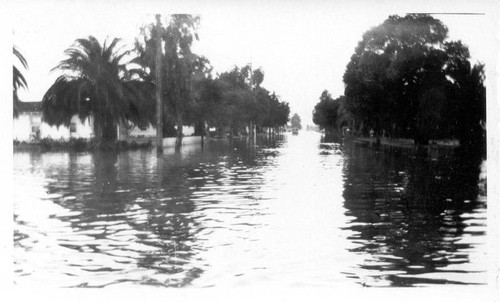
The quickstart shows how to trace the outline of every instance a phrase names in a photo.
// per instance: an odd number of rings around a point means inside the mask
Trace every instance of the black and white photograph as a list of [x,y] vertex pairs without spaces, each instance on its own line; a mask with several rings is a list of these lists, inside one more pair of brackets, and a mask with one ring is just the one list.
[[[338,301],[356,301],[359,293],[365,302],[374,293],[397,291],[406,302],[429,290],[438,294],[417,298],[444,301],[494,300],[498,292],[498,187],[499,105],[496,97],[498,77],[499,1],[319,1],[167,1],[23,0],[10,2],[2,26],[7,35],[2,47],[5,71],[2,118],[2,157],[6,158],[1,189],[6,193],[2,247],[2,283],[13,293],[31,296],[36,301],[52,290],[73,293],[120,291],[163,293],[160,300],[168,300],[168,293],[184,294],[195,290],[200,301],[205,293],[227,289],[236,293],[229,301],[252,300],[287,301],[291,299],[318,301],[319,296],[267,296],[263,290],[291,289],[339,291]],[[236,294],[240,290],[260,295],[258,299]],[[107,301],[124,300],[112,295]]]

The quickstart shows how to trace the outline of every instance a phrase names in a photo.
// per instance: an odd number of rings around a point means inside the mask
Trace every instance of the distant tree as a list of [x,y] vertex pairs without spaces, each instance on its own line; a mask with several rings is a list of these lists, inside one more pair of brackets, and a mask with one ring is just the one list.
[[189,107],[186,111],[186,122],[195,126],[197,133],[205,131],[205,124],[207,123],[213,125],[217,122],[218,113],[222,110],[222,101],[223,91],[220,82],[212,78],[211,72],[212,68],[208,60],[203,57],[198,57],[192,83],[192,102],[190,102]]
[[281,127],[286,125],[290,119],[289,114],[290,116],[290,108],[288,103],[286,102],[279,101],[279,100],[275,94],[273,93],[271,97],[271,98],[275,98],[280,102],[278,102],[278,103],[276,107],[276,112],[277,113],[273,114],[274,118],[274,126]]
[[221,84],[223,91],[223,96],[224,110],[221,114],[221,122],[223,122],[224,126],[230,128],[230,132],[234,132],[237,129],[245,126],[255,119],[257,112],[256,100],[251,85],[251,78],[250,67],[246,66],[242,68],[235,66],[232,70],[222,73],[218,76],[218,80]]
[[43,119],[50,125],[69,125],[73,116],[77,114],[82,121],[92,115],[94,122],[94,133],[98,143],[103,143],[116,140],[117,136],[117,124],[121,122],[125,123],[129,121],[139,124],[147,118],[154,103],[150,102],[151,97],[147,97],[147,93],[151,90],[145,82],[135,79],[126,68],[127,62],[125,58],[130,52],[120,50],[117,46],[120,40],[115,38],[108,44],[106,40],[102,46],[95,37],[89,36],[88,38],[76,40],[73,46],[65,51],[67,58],[59,63],[53,70],[60,70],[64,72],[47,91],[44,96],[42,102]]
[[343,96],[333,100],[330,94],[327,90],[324,90],[319,98],[320,102],[316,104],[313,113],[313,122],[318,125],[321,129],[325,129],[329,132],[336,130],[340,126],[339,122],[340,120],[339,111]]
[[302,127],[301,123],[301,119],[299,115],[296,113],[292,116],[291,120],[291,124],[293,128],[301,129]]
[[189,111],[189,120],[203,119],[210,126],[214,126],[221,130],[225,129],[232,133],[236,133],[247,126],[256,125],[259,130],[263,127],[274,128],[285,125],[288,121],[290,110],[287,102],[282,102],[275,93],[271,93],[261,85],[264,79],[264,72],[260,69],[252,70],[251,65],[241,67],[235,66],[230,70],[219,74],[213,80],[211,74],[195,73],[193,84],[193,106]]
[[[14,63],[13,68],[13,116],[16,117],[18,116],[18,102],[20,101],[18,97],[18,91],[20,88],[27,89],[28,87],[26,79],[16,65]],[[28,69],[28,65],[26,59],[14,45],[13,49],[13,53],[21,65],[26,69]]]
[[253,84],[258,88],[260,87],[264,79],[264,72],[260,68],[253,71],[252,80]]
[[283,126],[287,123],[289,119],[289,115],[290,111],[288,103],[284,102],[281,102],[279,98],[275,93],[271,93],[267,90],[263,88],[258,89],[257,97],[259,113],[258,117],[257,122],[260,126],[268,128],[274,128]]

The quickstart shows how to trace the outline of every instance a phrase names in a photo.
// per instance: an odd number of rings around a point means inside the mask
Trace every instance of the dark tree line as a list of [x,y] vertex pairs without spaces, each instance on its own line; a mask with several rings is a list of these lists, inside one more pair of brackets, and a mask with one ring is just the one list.
[[420,14],[409,14],[403,17],[391,16],[381,24],[365,32],[348,64],[343,78],[345,85],[345,95],[335,100],[328,99],[327,95],[322,95],[313,115],[317,124],[324,128],[328,126],[337,127],[347,124],[355,131],[366,135],[372,128],[378,137],[384,133],[388,136],[395,137],[413,138],[416,144],[425,144],[432,139],[450,138],[458,139],[463,146],[485,146],[486,96],[484,81],[484,64],[471,65],[468,47],[458,41],[447,41],[448,29],[442,22],[428,15]]
[[280,101],[279,97],[261,86],[264,79],[264,72],[260,69],[254,70],[248,65],[241,68],[235,66],[232,70],[219,74],[215,80],[216,86],[219,89],[222,96],[219,100],[219,105],[215,117],[209,120],[210,124],[220,129],[227,129],[232,133],[238,132],[241,129],[252,125],[256,125],[258,131],[263,128],[275,128],[286,125],[288,121],[290,111],[288,103]]
[[207,127],[216,127],[222,131],[238,132],[253,124],[258,128],[275,128],[286,125],[290,112],[288,103],[281,101],[278,96],[261,86],[265,75],[261,69],[254,70],[249,66],[235,67],[231,70],[214,76],[209,60],[192,52],[191,47],[194,40],[198,39],[197,29],[199,25],[199,18],[191,15],[172,15],[160,26],[156,26],[152,23],[143,27],[133,49],[123,50],[118,39],[106,41],[101,45],[93,36],[76,40],[75,44],[64,52],[68,56],[53,69],[64,72],[48,90],[42,100],[43,119],[50,125],[69,125],[73,116],[77,115],[83,120],[91,116],[94,122],[94,133],[98,142],[109,142],[117,139],[117,125],[127,125],[131,123],[143,128],[151,124],[156,126],[155,103],[156,38],[161,36],[162,89],[161,93],[163,101],[163,136],[177,136],[178,140],[182,139],[182,125],[194,125],[198,134],[207,132]]

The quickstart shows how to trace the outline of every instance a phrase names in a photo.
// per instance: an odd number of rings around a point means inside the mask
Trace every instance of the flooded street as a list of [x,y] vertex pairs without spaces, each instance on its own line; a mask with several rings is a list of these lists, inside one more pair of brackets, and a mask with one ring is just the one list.
[[479,167],[448,150],[436,156],[417,157],[402,149],[372,148],[351,143],[322,143],[320,133],[303,131],[298,135],[287,134],[278,140],[259,140],[255,146],[244,141],[212,142],[203,149],[196,147],[184,148],[180,154],[168,149],[159,160],[154,149],[113,153],[14,153],[14,279],[16,284],[64,287],[145,286],[192,287],[273,285],[280,286],[428,286],[446,284],[485,284],[487,280],[486,196],[478,189]]

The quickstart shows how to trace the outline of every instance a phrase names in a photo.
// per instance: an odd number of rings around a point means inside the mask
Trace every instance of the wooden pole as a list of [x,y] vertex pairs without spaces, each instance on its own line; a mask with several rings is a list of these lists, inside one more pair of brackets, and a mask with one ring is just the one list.
[[155,69],[156,91],[155,95],[156,99],[156,117],[157,121],[156,125],[157,143],[157,154],[163,154],[163,134],[162,101],[162,45],[161,32],[162,28],[160,19],[162,15],[158,14],[156,16],[156,44]]

